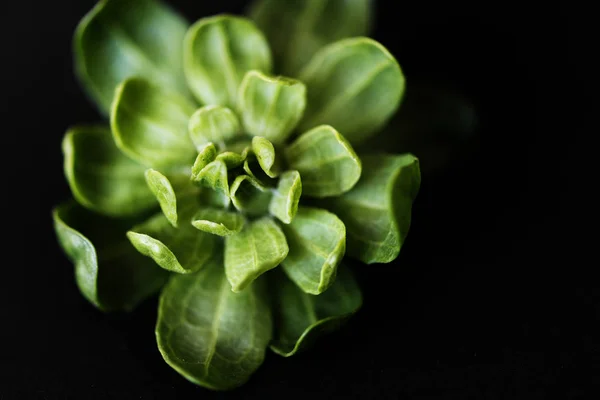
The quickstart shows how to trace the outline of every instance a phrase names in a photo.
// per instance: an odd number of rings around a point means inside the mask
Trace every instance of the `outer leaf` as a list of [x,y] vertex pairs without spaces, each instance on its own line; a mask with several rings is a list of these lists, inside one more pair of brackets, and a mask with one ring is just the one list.
[[359,179],[362,171],[361,161],[351,146],[333,127],[324,125],[313,129],[303,134],[285,149],[285,155],[290,168],[298,170],[302,176],[303,194],[314,197],[326,197],[339,195],[351,189]]
[[282,266],[288,277],[298,285],[304,292],[316,295],[326,291],[336,279],[337,268],[345,253],[346,245],[346,230],[342,221],[334,214],[322,209],[307,207],[300,207],[296,216],[290,225],[282,226],[289,244],[290,251],[288,257],[282,262]]
[[88,208],[110,216],[118,217],[138,214],[156,206],[156,200],[144,181],[144,167],[124,156],[114,144],[110,130],[104,127],[94,126],[78,126],[68,130],[63,140],[62,145],[64,157],[64,171],[72,193],[75,198],[79,203]]
[[262,136],[277,144],[281,144],[285,142],[302,117],[306,104],[306,88],[304,84],[297,80],[280,76],[276,77],[271,77],[254,70],[247,72],[239,88],[239,106],[245,131],[254,136]]
[[202,208],[197,212],[193,218],[192,223],[193,226],[202,231],[221,236],[229,236],[237,233],[241,231],[246,222],[245,218],[239,213],[216,208]]
[[276,297],[274,302],[277,306],[275,310],[276,335],[270,347],[275,352],[285,357],[289,357],[306,348],[320,335],[330,332],[338,328],[355,313],[359,310],[362,304],[362,296],[359,288],[351,273],[345,265],[341,265],[335,282],[325,293],[315,296],[305,293],[282,274],[277,275],[273,274],[276,279],[270,282],[275,291]]
[[301,177],[298,171],[285,171],[280,177],[277,188],[273,191],[273,195],[269,204],[269,212],[285,224],[291,223],[295,216],[298,209],[298,206],[302,191],[302,186]]
[[398,108],[404,91],[405,81],[402,71],[394,57],[379,43],[371,39],[362,37],[342,40],[320,50],[300,74],[300,78],[308,88],[307,108],[298,129],[303,131],[325,123],[337,128],[353,145],[363,142],[383,127]]
[[177,227],[177,221],[178,217],[177,212],[177,201],[175,191],[169,179],[156,170],[148,169],[145,173],[145,177],[149,188],[156,197],[165,216],[174,227]]
[[195,96],[202,104],[213,105],[220,105],[235,108],[238,88],[243,77],[246,72],[253,69],[269,72],[271,68],[271,53],[266,39],[257,27],[249,19],[227,15],[220,15],[212,17],[200,19],[187,32],[184,43],[184,70],[190,88]]
[[276,69],[289,76],[296,76],[300,70],[311,58],[317,50],[330,43],[347,37],[364,36],[369,33],[370,23],[372,12],[372,0],[298,0],[292,1],[270,0],[258,0],[253,3],[250,11],[250,15],[267,37],[272,48]]
[[242,212],[251,216],[259,216],[267,213],[271,199],[272,193],[258,181],[252,177],[247,175],[239,175],[232,184],[230,194],[232,202],[235,208]]
[[231,140],[242,133],[240,123],[234,112],[228,108],[222,106],[212,105],[208,105],[197,110],[191,117],[189,121],[189,133],[192,140],[199,149],[209,142],[219,143],[222,145],[227,141]]
[[418,192],[421,180],[418,159],[410,154],[399,155],[373,154],[363,157],[364,172],[358,184],[350,191],[339,197],[328,199],[322,203],[343,220],[347,230],[348,254],[366,263],[386,263],[396,259],[407,235],[410,227],[412,204]]
[[274,221],[267,217],[248,224],[238,235],[228,236],[225,241],[225,273],[233,291],[240,292],[261,275],[277,266],[285,259],[289,250],[285,235]]
[[217,153],[216,148],[213,143],[207,143],[198,149],[198,154],[196,159],[192,167],[191,176],[192,181],[198,181],[200,172],[211,162],[215,160]]
[[174,92],[170,92],[142,79],[132,78],[125,81],[117,87],[111,113],[111,126],[116,144],[122,151],[133,159],[149,167],[160,168],[187,166],[192,162],[196,153],[193,144],[188,136],[188,121],[195,108],[190,101]]
[[158,265],[166,270],[182,274],[186,274],[194,272],[205,266],[215,251],[216,237],[208,233],[197,230],[190,224],[183,224],[178,228],[174,228],[163,214],[159,214],[144,223],[132,228],[127,234],[128,239],[140,253],[153,259]]
[[252,140],[252,151],[256,158],[261,168],[267,176],[271,178],[275,178],[279,173],[279,165],[276,164],[275,149],[272,143],[267,139],[263,137],[255,136]]
[[115,87],[124,80],[133,76],[138,76],[187,95],[188,91],[182,68],[182,42],[188,25],[186,21],[163,2],[150,0],[101,0],[80,22],[74,34],[73,47],[77,75],[85,90],[103,113],[108,114],[113,98]]
[[165,361],[185,378],[196,384],[215,390],[228,390],[243,385],[264,360],[265,352],[272,335],[272,325],[271,314],[263,282],[258,281],[241,293],[232,293],[223,271],[222,251],[217,251],[215,255],[201,271],[192,275],[178,275],[173,277],[162,293],[159,308],[156,335],[158,347]]
[[74,263],[76,282],[83,296],[95,306],[104,311],[130,311],[143,300],[158,291],[166,281],[168,273],[158,267],[135,251],[127,242],[124,236],[127,226],[131,221],[115,220],[88,211],[73,203],[59,206],[53,210],[54,228],[60,244],[68,257]]
[[230,192],[228,180],[227,165],[221,160],[216,160],[211,162],[200,171],[197,176],[192,176],[192,179],[204,186],[219,192],[228,197]]

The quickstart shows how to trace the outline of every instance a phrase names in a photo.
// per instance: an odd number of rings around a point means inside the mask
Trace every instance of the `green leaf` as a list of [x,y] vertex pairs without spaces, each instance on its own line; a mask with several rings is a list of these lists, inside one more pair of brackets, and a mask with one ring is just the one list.
[[200,148],[209,142],[219,143],[222,145],[227,141],[234,139],[242,133],[240,123],[236,115],[233,111],[226,107],[214,105],[208,105],[199,109],[191,116],[188,127],[190,136],[195,145]]
[[198,149],[198,154],[194,163],[192,167],[191,176],[192,181],[198,181],[200,172],[211,162],[215,160],[217,153],[216,148],[213,143],[207,143]]
[[244,229],[238,234],[226,237],[225,242],[225,273],[233,291],[240,292],[261,275],[266,272],[276,267],[285,259],[289,250],[285,235],[274,221],[267,216],[245,225]]
[[372,39],[361,37],[359,38],[345,39],[327,46],[316,53],[310,62],[302,71],[299,79],[306,84],[308,92],[307,106],[304,117],[299,126],[300,131],[304,131],[323,124],[332,125],[338,130],[354,145],[363,142],[381,129],[397,110],[404,92],[405,80],[401,69],[394,57],[380,44]]
[[279,172],[279,166],[276,162],[275,149],[272,143],[268,139],[258,136],[252,138],[252,151],[263,172],[270,178],[274,178],[278,176]]
[[362,157],[364,171],[358,184],[350,191],[339,197],[324,200],[322,204],[336,214],[345,223],[347,234],[348,254],[368,264],[375,263],[387,263],[395,259],[398,255],[410,228],[412,204],[418,192],[421,180],[418,159],[410,154],[398,155],[372,154]]
[[322,209],[301,206],[291,224],[282,226],[289,244],[289,253],[287,258],[282,262],[282,266],[288,277],[306,293],[317,295],[327,290],[335,280],[337,268],[345,253],[346,247],[346,230],[343,222],[334,214]]
[[197,175],[193,175],[192,179],[205,187],[210,188],[229,197],[230,191],[228,180],[227,165],[221,160],[215,160],[206,165]]
[[182,64],[183,54],[182,42],[189,24],[163,2],[148,0],[101,0],[80,22],[74,34],[73,47],[76,73],[82,86],[104,114],[109,113],[115,89],[119,83],[133,76],[138,76],[186,95],[189,93],[184,77]]
[[301,135],[285,149],[285,155],[289,167],[299,171],[302,178],[303,194],[312,197],[327,197],[339,195],[351,189],[359,179],[362,171],[361,161],[354,151],[351,145],[333,127],[324,125],[315,128]]
[[60,245],[70,260],[74,263],[76,283],[83,296],[96,307],[104,311],[130,311],[142,301],[157,292],[167,280],[168,273],[158,267],[135,251],[127,241],[124,234],[129,226],[130,220],[118,220],[90,212],[72,202],[58,206],[52,211],[54,228]]
[[285,142],[302,117],[306,104],[306,88],[304,84],[297,80],[281,76],[275,77],[268,76],[258,71],[253,70],[246,73],[239,90],[239,106],[245,131],[252,136],[262,136],[277,144],[281,144]]
[[272,193],[253,177],[246,175],[238,175],[235,179],[231,186],[230,195],[232,203],[236,209],[250,216],[260,216],[268,212],[270,200],[271,202]]
[[[215,251],[216,237],[211,234],[197,230],[189,223],[183,224],[178,228],[174,228],[163,214],[158,214],[145,222],[132,228],[127,234],[128,239],[140,253],[153,259],[158,265],[166,270],[182,274],[192,273],[203,267],[209,260]],[[187,215],[184,210],[183,215]]]
[[267,37],[272,49],[276,70],[290,76],[296,76],[300,70],[311,58],[317,50],[328,44],[347,37],[365,36],[369,33],[372,14],[372,0],[298,0],[292,1],[270,0],[258,0],[253,3],[249,13],[252,18]]
[[273,186],[273,184],[276,180],[268,176],[261,167],[255,154],[251,150],[247,152],[247,156],[245,160],[244,159],[243,169],[246,174],[251,177],[263,187],[269,186]]
[[197,99],[204,105],[220,105],[235,108],[238,88],[243,77],[247,71],[255,69],[267,72],[271,71],[271,53],[266,39],[253,22],[245,18],[228,15],[219,15],[198,20],[187,32],[184,43],[184,70],[190,88]]
[[321,335],[336,330],[362,307],[362,296],[359,288],[354,278],[346,265],[340,265],[335,283],[325,292],[317,296],[305,293],[282,274],[272,274],[274,279],[269,282],[275,291],[275,298],[273,302],[276,306],[274,310],[274,315],[276,327],[274,337],[270,347],[276,353],[285,357],[291,356],[307,348]]
[[152,83],[138,78],[130,78],[119,85],[116,90],[115,97],[111,112],[111,126],[116,144],[123,152],[133,159],[149,167],[160,168],[187,166],[193,161],[196,153],[193,144],[188,135],[188,121],[195,108],[189,100],[173,92],[160,88]]
[[232,293],[223,271],[222,251],[217,251],[215,255],[207,264],[205,268],[192,275],[175,275],[163,291],[160,300],[156,330],[156,335],[158,347],[165,361],[180,374],[193,383],[215,390],[229,390],[240,386],[246,382],[262,363],[272,334],[272,319],[264,282],[258,281],[241,293]]
[[302,186],[301,177],[298,171],[292,170],[283,173],[279,179],[277,188],[273,191],[273,195],[269,204],[269,212],[285,224],[291,223],[295,216],[298,209],[298,206],[302,191]]
[[243,164],[246,158],[246,153],[241,154],[230,151],[226,151],[217,155],[216,159],[224,162],[228,170],[235,168]]
[[177,221],[178,217],[177,212],[177,204],[176,195],[169,179],[156,170],[148,169],[145,173],[145,177],[149,188],[156,197],[165,216],[174,227],[177,227]]
[[144,179],[145,168],[122,154],[115,145],[109,128],[97,126],[78,126],[68,130],[63,140],[62,145],[64,157],[64,172],[74,197],[80,204],[92,210],[114,217],[129,216],[141,213],[157,205],[156,199],[148,188]]
[[229,236],[237,233],[241,231],[246,222],[245,218],[239,213],[216,208],[202,208],[193,216],[192,225],[199,230],[221,236]]

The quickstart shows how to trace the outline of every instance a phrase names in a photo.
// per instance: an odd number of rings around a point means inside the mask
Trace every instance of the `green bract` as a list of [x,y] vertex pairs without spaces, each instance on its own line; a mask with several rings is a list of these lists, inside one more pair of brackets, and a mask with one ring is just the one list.
[[[155,337],[165,361],[190,381],[215,390],[231,389],[244,384],[263,361],[267,348],[289,357],[312,341],[319,333],[334,329],[360,308],[363,299],[353,276],[341,262],[346,254],[366,263],[385,263],[396,259],[410,226],[410,210],[420,184],[419,162],[411,155],[370,154],[359,157],[361,144],[386,123],[399,105],[405,81],[397,61],[378,43],[361,35],[368,24],[368,1],[309,0],[290,2],[290,8],[283,7],[284,2],[257,1],[254,14],[261,26],[268,25],[266,37],[251,19],[226,14],[202,19],[190,26],[167,6],[155,0],[103,0],[82,21],[76,31],[74,51],[79,79],[101,110],[110,113],[110,126],[79,126],[68,130],[63,143],[65,175],[77,203],[58,207],[53,213],[58,240],[76,267],[77,284],[85,297],[102,310],[128,310],[162,288]],[[290,71],[292,78],[273,74],[270,41],[275,49],[276,70]],[[275,28],[281,21],[289,21],[295,6],[302,10],[290,27]],[[278,31],[291,42],[288,48],[274,38]],[[330,23],[340,16],[338,29],[331,30]]]

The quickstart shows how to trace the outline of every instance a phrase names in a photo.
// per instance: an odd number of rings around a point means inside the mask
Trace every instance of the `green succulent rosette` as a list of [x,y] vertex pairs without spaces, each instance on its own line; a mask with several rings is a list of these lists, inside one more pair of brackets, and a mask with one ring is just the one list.
[[[75,265],[77,287],[90,302],[103,311],[127,311],[158,291],[160,296],[156,334],[158,347],[166,362],[191,382],[216,390],[234,389],[246,382],[263,361],[267,348],[287,357],[304,348],[321,333],[335,329],[362,306],[361,291],[343,260],[346,255],[368,264],[390,262],[397,257],[410,227],[411,206],[420,185],[419,161],[410,154],[357,154],[357,150],[379,130],[399,107],[405,81],[398,63],[381,44],[358,34],[368,25],[351,21],[365,18],[368,1],[299,1],[306,10],[296,22],[311,23],[313,28],[283,30],[282,34],[302,48],[300,55],[260,31],[259,26],[291,17],[283,2],[259,1],[253,7],[254,20],[229,14],[199,19],[192,26],[165,4],[154,0],[104,0],[88,13],[75,31],[74,48],[77,73],[84,89],[111,123],[70,128],[63,139],[64,171],[75,201],[59,206],[53,211],[55,230],[62,248]],[[333,34],[316,35],[332,14],[340,15],[340,29]],[[274,74],[274,67],[294,73],[289,77]],[[308,44],[310,31],[319,39]]]

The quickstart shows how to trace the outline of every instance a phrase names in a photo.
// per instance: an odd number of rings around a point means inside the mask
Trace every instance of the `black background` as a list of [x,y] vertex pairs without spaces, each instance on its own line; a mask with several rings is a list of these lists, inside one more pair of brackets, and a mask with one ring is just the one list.
[[[570,93],[570,89],[584,89],[592,80],[586,41],[594,26],[580,16],[575,21],[565,9],[485,4],[479,7],[455,3],[444,8],[379,1],[374,36],[396,55],[410,83],[411,79],[431,79],[451,83],[473,99],[480,119],[476,149],[424,181],[415,205],[412,231],[397,262],[356,268],[366,297],[363,309],[342,331],[322,339],[311,351],[286,360],[271,353],[247,385],[231,393],[216,394],[188,383],[164,363],[154,344],[155,298],[148,301],[131,315],[103,315],[85,302],[76,289],[71,266],[57,246],[51,224],[51,208],[71,196],[62,173],[61,138],[69,125],[101,119],[78,86],[72,71],[71,36],[79,20],[95,3],[88,1],[2,3],[2,150],[4,183],[2,189],[4,231],[10,240],[3,245],[0,281],[0,399],[118,399],[309,396],[313,398],[499,399],[594,398],[592,385],[600,370],[600,291],[597,282],[587,278],[586,270],[597,268],[597,260],[583,258],[580,222],[587,219],[580,189],[583,143],[576,140],[577,133],[594,133],[583,117],[592,107],[582,92]],[[191,20],[220,12],[242,13],[245,1],[205,2],[177,0],[171,3]]]

